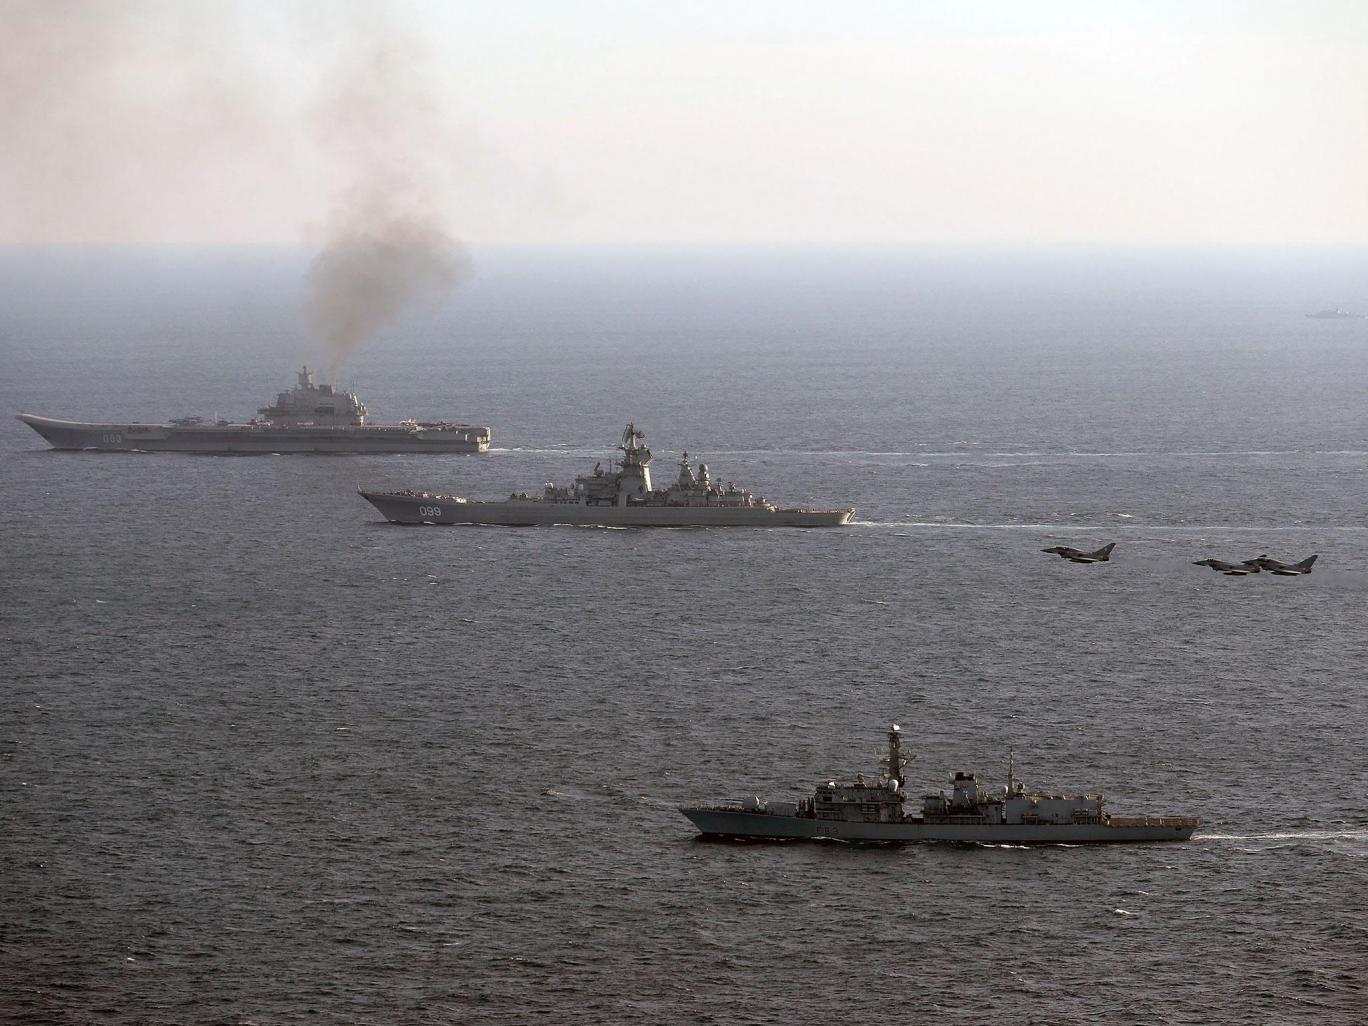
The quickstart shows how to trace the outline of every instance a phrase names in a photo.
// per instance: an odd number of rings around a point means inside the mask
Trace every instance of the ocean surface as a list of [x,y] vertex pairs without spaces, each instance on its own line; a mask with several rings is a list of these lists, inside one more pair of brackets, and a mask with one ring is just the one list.
[[[380,420],[447,417],[492,425],[495,449],[480,457],[256,457],[57,453],[8,415],[0,435],[0,1021],[26,1024],[865,1023],[1363,1023],[1368,1002],[1368,322],[1306,319],[1320,307],[1368,308],[1368,253],[783,253],[729,252],[481,252],[476,279],[449,300],[413,314],[340,368]],[[82,419],[247,418],[319,355],[300,310],[305,259],[278,251],[0,254],[0,410]],[[827,777],[873,771],[891,721],[906,731],[915,791],[941,788],[954,768],[1003,779],[1010,747],[1022,780],[1044,792],[1103,791],[1113,812],[1194,813],[1205,821],[1191,844],[1107,848],[712,844],[697,841],[677,805],[704,797],[796,797]],[[356,485],[429,487],[484,498],[568,480],[610,454],[629,418],[646,431],[661,481],[685,448],[715,474],[787,504],[854,505],[856,524],[828,531],[395,528],[355,495]],[[1221,577],[1191,561],[1263,554],[1291,561],[1320,553],[1311,577]],[[1110,564],[1070,565],[1041,547],[1117,543]]]

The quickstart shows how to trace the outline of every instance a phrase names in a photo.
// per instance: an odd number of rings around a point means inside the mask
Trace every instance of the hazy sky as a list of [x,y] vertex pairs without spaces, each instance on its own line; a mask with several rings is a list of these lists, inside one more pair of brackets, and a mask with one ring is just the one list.
[[954,244],[1011,246],[1080,243],[1368,243],[1368,3],[876,2],[414,2],[406,3],[0,0],[0,242],[294,242],[314,236],[360,183],[387,182],[439,212],[452,233],[472,242]]

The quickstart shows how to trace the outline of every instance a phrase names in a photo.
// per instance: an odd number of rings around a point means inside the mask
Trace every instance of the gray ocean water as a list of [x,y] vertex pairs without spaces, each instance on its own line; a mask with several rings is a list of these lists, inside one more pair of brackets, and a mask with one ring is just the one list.
[[[1310,321],[1307,310],[1368,304],[1366,254],[785,254],[736,253],[488,252],[461,294],[398,325],[343,368],[377,418],[458,417],[492,425],[495,449],[482,457],[255,457],[55,453],[11,416],[0,422],[0,1020],[18,1023],[869,1023],[1361,1023],[1368,1005],[1368,625],[1368,321]],[[251,415],[315,356],[300,312],[302,259],[284,253],[161,251],[0,257],[0,411],[95,419]],[[934,790],[957,767],[1002,779],[1009,747],[1030,787],[1105,792],[1114,811],[1199,814],[1206,823],[1189,845],[1088,848],[700,844],[675,806],[700,797],[796,796],[827,777],[874,770],[883,730],[896,719],[909,735],[914,783]],[[646,430],[662,478],[684,448],[728,478],[785,503],[855,505],[858,523],[836,531],[399,528],[380,522],[356,485],[424,486],[491,498],[583,472],[610,452],[628,418]],[[1289,561],[1320,553],[1313,576],[1225,578],[1190,563],[1266,553]],[[1111,564],[1076,566],[1039,553],[1043,545],[1118,543]]]

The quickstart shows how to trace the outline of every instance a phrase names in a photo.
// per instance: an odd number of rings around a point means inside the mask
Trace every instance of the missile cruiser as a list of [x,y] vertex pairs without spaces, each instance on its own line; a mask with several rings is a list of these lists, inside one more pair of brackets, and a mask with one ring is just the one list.
[[854,509],[781,508],[729,483],[725,487],[714,482],[706,463],[694,468],[687,453],[682,454],[677,480],[665,489],[654,489],[650,473],[651,451],[643,443],[645,434],[629,423],[623,433],[617,465],[605,471],[601,463],[566,487],[548,483],[541,494],[514,493],[505,501],[486,501],[416,490],[385,492],[360,490],[360,495],[375,506],[388,521],[400,524],[472,524],[518,526],[544,525],[709,527],[714,526],[828,527],[848,524]]
[[368,424],[366,407],[354,391],[337,389],[329,384],[315,384],[307,365],[297,373],[298,383],[293,389],[279,393],[273,403],[258,410],[259,417],[246,423],[208,422],[198,417],[183,417],[161,424],[130,423],[112,424],[77,422],[22,413],[17,417],[40,434],[55,450],[168,451],[210,454],[273,454],[296,453],[335,454],[442,453],[475,453],[487,451],[490,441],[490,428],[459,423],[407,420],[394,424]]
[[1202,821],[1192,816],[1117,816],[1106,811],[1102,795],[1046,795],[1029,792],[1015,777],[1014,762],[1009,759],[1008,783],[1000,791],[983,786],[974,772],[955,772],[950,779],[952,790],[923,796],[920,810],[905,810],[907,759],[902,755],[900,726],[893,724],[888,734],[888,748],[879,780],[868,781],[860,774],[854,783],[830,781],[818,785],[813,796],[793,802],[767,802],[754,797],[737,802],[683,806],[679,809],[699,830],[703,838],[761,840],[826,839],[882,843],[937,842],[992,844],[1065,844],[1187,841]]

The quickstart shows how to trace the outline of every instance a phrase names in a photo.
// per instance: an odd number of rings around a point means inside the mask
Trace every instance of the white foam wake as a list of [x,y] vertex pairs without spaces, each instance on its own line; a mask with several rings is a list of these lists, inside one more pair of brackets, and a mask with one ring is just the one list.
[[1193,840],[1208,841],[1314,840],[1333,840],[1368,841],[1368,828],[1360,829],[1336,830],[1286,831],[1242,834],[1210,833],[1204,832],[1196,836]]

